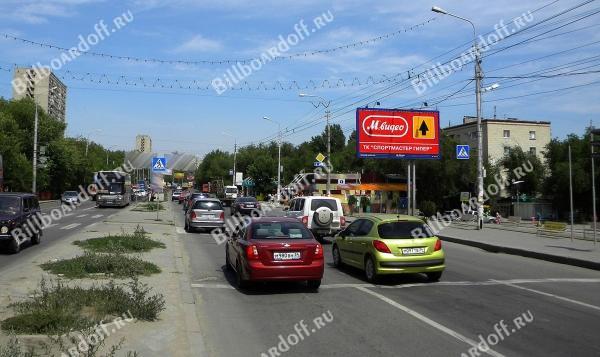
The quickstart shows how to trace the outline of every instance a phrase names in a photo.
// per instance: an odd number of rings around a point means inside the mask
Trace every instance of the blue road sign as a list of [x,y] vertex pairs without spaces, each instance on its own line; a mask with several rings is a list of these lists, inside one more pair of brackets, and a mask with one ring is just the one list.
[[167,171],[167,161],[165,157],[153,157],[152,160],[152,171],[156,173],[162,173]]
[[460,160],[466,160],[470,159],[470,146],[468,145],[457,145],[456,148],[456,158]]
[[316,161],[314,163],[314,167],[324,167],[326,166],[324,162]]

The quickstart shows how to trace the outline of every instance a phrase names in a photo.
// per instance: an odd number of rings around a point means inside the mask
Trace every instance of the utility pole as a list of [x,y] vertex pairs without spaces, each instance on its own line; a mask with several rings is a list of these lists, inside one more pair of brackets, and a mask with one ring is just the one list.
[[569,179],[570,201],[570,213],[571,233],[570,238],[571,236],[571,242],[573,242],[574,217],[574,213],[573,211],[574,207],[573,200],[573,195],[572,174],[572,159],[571,150],[571,146],[570,143],[568,147],[569,163]]
[[36,195],[37,189],[37,172],[38,150],[38,109],[37,102],[34,95],[35,116],[34,119],[34,132],[33,155],[33,168],[32,189],[32,193]]
[[590,139],[591,153],[592,175],[592,183],[593,205],[593,228],[594,244],[597,245],[597,222],[596,201],[596,197],[595,176],[595,158],[596,154],[593,146],[600,145],[600,142],[595,142],[594,135],[600,134],[600,130],[594,129],[592,121],[590,119]]
[[232,185],[236,186],[236,169],[237,151],[237,139],[236,137],[234,144],[234,156],[233,173],[233,177],[232,181],[233,181]]
[[328,164],[327,173],[327,182],[326,186],[327,196],[331,196],[330,185],[331,187],[331,140],[330,117],[330,112],[328,108],[325,112],[326,116],[327,128],[327,134],[328,138],[327,143],[327,166]]

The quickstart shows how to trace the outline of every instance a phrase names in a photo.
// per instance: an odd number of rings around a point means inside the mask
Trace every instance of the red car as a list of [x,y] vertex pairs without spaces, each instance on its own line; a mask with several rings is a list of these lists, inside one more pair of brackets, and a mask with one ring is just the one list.
[[189,190],[186,190],[181,192],[178,198],[178,204],[182,204],[187,198],[191,193]]
[[228,240],[226,246],[226,267],[236,272],[238,288],[246,288],[251,282],[266,281],[307,281],[309,289],[318,290],[324,273],[324,266],[323,247],[316,240],[312,234],[301,222],[294,218],[276,217],[253,218],[247,226],[243,227]]

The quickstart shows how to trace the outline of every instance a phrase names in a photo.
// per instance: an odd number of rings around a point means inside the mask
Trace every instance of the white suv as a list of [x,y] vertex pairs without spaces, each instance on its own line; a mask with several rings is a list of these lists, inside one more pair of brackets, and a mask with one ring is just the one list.
[[286,217],[295,217],[301,220],[306,227],[313,232],[313,235],[318,239],[328,236],[332,237],[344,228],[345,224],[345,218],[343,214],[343,208],[339,199],[330,197],[314,196],[307,196],[305,197],[298,197],[291,200],[286,213]]

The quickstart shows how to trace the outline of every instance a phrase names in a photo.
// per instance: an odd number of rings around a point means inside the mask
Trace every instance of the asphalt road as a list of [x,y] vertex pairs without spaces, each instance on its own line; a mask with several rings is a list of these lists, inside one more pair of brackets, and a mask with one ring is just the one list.
[[[0,249],[0,269],[5,267],[42,249],[42,250],[57,243],[61,240],[87,227],[96,222],[100,222],[110,215],[118,211],[120,208],[95,208],[95,202],[88,201],[83,203],[73,211],[69,212],[58,220],[54,221],[44,230],[40,245],[35,246],[31,246],[27,243],[21,247],[21,252],[17,254],[10,254],[4,249]],[[41,204],[42,215],[49,215],[53,209],[60,209],[60,202]]]
[[[311,293],[300,283],[261,284],[243,292],[235,289],[233,274],[224,272],[224,246],[217,244],[209,234],[183,232],[183,215],[179,205],[175,204],[177,230],[185,245],[192,271],[192,286],[205,344],[209,356],[278,356],[486,356],[600,356],[600,274],[595,271],[510,255],[489,253],[475,248],[449,243],[444,244],[447,255],[447,269],[439,283],[427,283],[424,276],[417,275],[388,278],[375,287],[365,282],[361,271],[348,268],[338,270],[331,265],[331,245],[324,245],[327,263],[323,284],[318,293]],[[490,351],[469,351],[472,345],[480,342],[480,336],[489,342]],[[280,335],[293,344],[281,342]],[[314,324],[318,317],[323,324]]]

